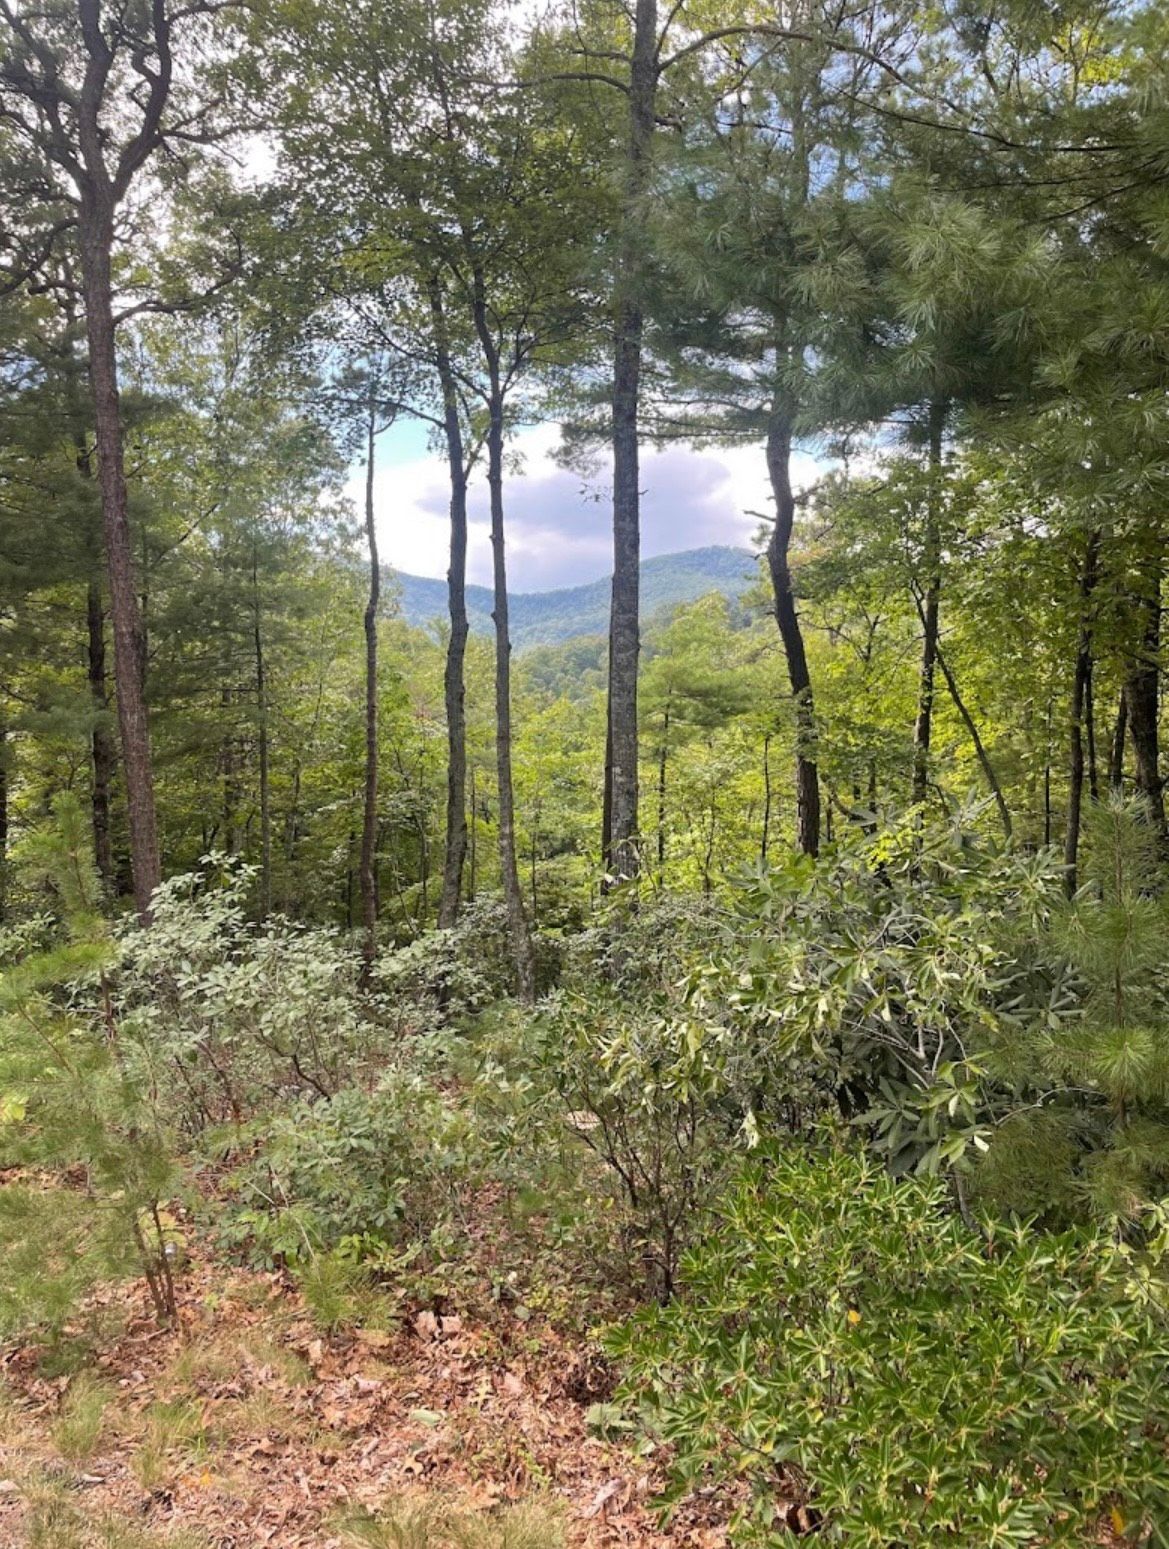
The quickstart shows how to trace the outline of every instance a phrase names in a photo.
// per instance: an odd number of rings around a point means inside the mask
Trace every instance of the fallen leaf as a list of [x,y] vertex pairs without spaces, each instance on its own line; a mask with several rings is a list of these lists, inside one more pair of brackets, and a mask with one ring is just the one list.
[[614,1477],[601,1486],[596,1493],[591,1504],[584,1514],[586,1518],[593,1518],[606,1513],[611,1503],[621,1497],[619,1504],[624,1504],[629,1494],[629,1485],[619,1477]]
[[439,1321],[433,1312],[429,1310],[422,1310],[415,1316],[413,1326],[417,1336],[427,1340],[432,1340],[438,1337],[439,1331]]

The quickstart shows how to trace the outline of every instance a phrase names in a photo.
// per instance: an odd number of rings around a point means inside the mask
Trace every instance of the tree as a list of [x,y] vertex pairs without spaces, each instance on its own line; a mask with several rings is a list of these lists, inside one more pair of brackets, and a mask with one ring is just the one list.
[[114,646],[116,685],[136,905],[144,919],[161,875],[147,707],[144,690],[144,641],[136,588],[123,447],[123,425],[119,396],[113,263],[119,213],[156,154],[169,146],[197,143],[210,135],[214,105],[194,99],[181,73],[176,81],[176,59],[195,61],[218,5],[212,0],[173,6],[162,0],[105,14],[100,0],[60,0],[31,14],[6,0],[0,13],[9,44],[0,63],[0,106],[12,132],[62,180],[53,187],[65,215],[43,234],[43,253],[71,224],[76,226]]

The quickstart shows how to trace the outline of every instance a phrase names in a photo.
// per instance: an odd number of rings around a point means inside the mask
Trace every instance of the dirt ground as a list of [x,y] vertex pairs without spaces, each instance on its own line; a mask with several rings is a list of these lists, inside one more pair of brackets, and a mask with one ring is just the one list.
[[[612,1375],[588,1340],[569,1340],[540,1319],[502,1308],[480,1321],[425,1311],[410,1313],[389,1331],[320,1332],[295,1289],[279,1274],[244,1271],[195,1255],[178,1278],[180,1318],[171,1328],[157,1326],[140,1281],[103,1288],[87,1307],[87,1327],[107,1330],[87,1343],[84,1363],[55,1375],[53,1352],[25,1344],[0,1349],[0,1545],[5,1549],[147,1549],[171,1543],[189,1549],[340,1549],[355,1542],[352,1520],[364,1512],[390,1515],[420,1501],[449,1503],[467,1518],[504,1527],[517,1502],[547,1511],[548,1544],[666,1546],[716,1549],[726,1541],[716,1508],[698,1503],[664,1530],[649,1502],[660,1480],[631,1444],[599,1437],[586,1419],[590,1406],[608,1399]],[[375,1542],[399,1543],[393,1532]]]

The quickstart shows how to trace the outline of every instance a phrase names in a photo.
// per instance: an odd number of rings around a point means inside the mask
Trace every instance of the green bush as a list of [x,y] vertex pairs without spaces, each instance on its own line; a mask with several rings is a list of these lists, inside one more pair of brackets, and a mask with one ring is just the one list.
[[742,1502],[736,1525],[741,1543],[786,1543],[791,1532],[815,1523],[821,1540],[862,1549],[989,1549],[1010,1545],[1084,1545],[1104,1521],[1136,1543],[1169,1544],[1169,1337],[1162,1278],[1168,1247],[1163,1219],[1156,1221],[1141,1255],[1103,1233],[1041,1234],[1022,1224],[971,1232],[948,1209],[943,1185],[927,1178],[899,1179],[852,1152],[801,1148],[755,1156],[726,1201],[717,1228],[684,1261],[684,1294],[669,1307],[648,1310],[611,1339],[652,1429],[672,1446],[676,1496],[718,1481]]
[[298,1101],[287,1110],[249,1128],[254,1149],[227,1177],[234,1204],[224,1229],[226,1237],[249,1242],[260,1261],[305,1259],[355,1236],[386,1244],[425,1242],[449,1224],[473,1159],[465,1116],[433,1086],[415,1076],[391,1072],[374,1091],[347,1088],[325,1099]]
[[[124,1045],[110,992],[110,977],[118,954],[100,910],[101,895],[90,852],[90,834],[77,799],[66,792],[54,804],[54,821],[28,835],[18,853],[23,873],[51,887],[59,914],[54,928],[16,960],[5,963],[0,982],[0,1163],[82,1169],[105,1232],[135,1254],[159,1317],[174,1317],[176,1306],[166,1203],[178,1195],[184,1182],[171,1129],[155,1083],[145,1080]],[[0,1266],[0,1297],[20,1297],[20,1255]],[[67,1301],[75,1278],[64,1271],[56,1275],[57,1292],[46,1292],[46,1304]],[[45,1275],[52,1275],[60,1255],[46,1254]],[[79,1007],[92,1005],[89,1017]]]
[[163,1098],[175,1122],[191,1136],[226,1120],[238,1124],[254,1112],[277,1108],[306,1094],[329,1096],[381,1066],[391,1040],[376,999],[358,994],[360,955],[355,943],[334,930],[304,928],[276,917],[258,926],[245,918],[254,870],[233,857],[209,855],[200,873],[171,878],[156,893],[150,927],[131,922],[120,931],[118,964],[111,974],[112,1009],[119,1023],[124,1062]]

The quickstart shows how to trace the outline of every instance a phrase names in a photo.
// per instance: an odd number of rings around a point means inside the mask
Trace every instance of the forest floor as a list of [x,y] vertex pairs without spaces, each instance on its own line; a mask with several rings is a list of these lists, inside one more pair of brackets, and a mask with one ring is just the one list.
[[[0,1348],[0,1544],[5,1549],[261,1549],[340,1549],[356,1542],[413,1544],[392,1527],[396,1515],[439,1500],[485,1528],[473,1538],[486,1549],[521,1541],[500,1528],[516,1503],[555,1526],[522,1540],[533,1549],[562,1537],[570,1546],[721,1546],[726,1538],[719,1512],[700,1503],[662,1530],[650,1502],[660,1479],[631,1446],[596,1435],[586,1419],[590,1406],[609,1397],[612,1375],[587,1334],[567,1334],[524,1306],[405,1310],[389,1327],[325,1334],[287,1277],[228,1265],[196,1243],[177,1278],[179,1317],[170,1328],[157,1325],[141,1280],[102,1284],[89,1296],[72,1357],[68,1331],[52,1347],[13,1343]],[[363,1540],[351,1536],[353,1519],[367,1513],[388,1523]]]

